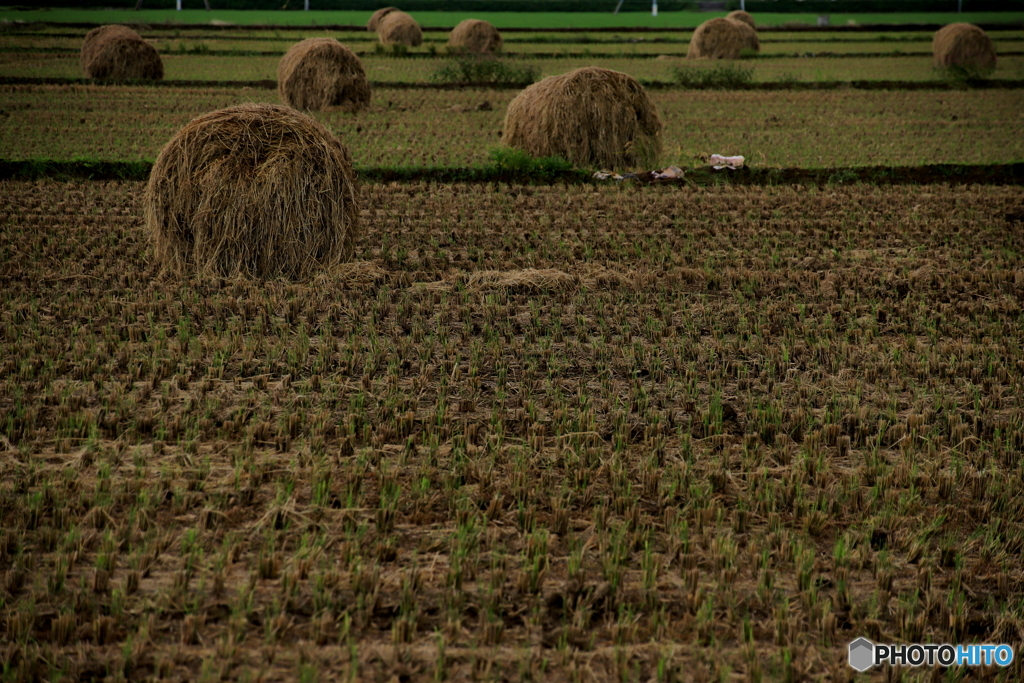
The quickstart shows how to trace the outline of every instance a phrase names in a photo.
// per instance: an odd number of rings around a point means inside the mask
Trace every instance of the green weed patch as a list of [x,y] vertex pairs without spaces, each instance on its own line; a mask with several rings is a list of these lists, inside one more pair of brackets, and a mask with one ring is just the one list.
[[754,69],[730,63],[725,63],[712,67],[679,67],[674,70],[674,84],[686,88],[729,89],[749,85],[753,80]]
[[540,75],[540,70],[537,66],[529,64],[514,64],[492,56],[460,55],[451,59],[436,70],[431,76],[431,82],[441,84],[504,85],[526,86],[536,81]]

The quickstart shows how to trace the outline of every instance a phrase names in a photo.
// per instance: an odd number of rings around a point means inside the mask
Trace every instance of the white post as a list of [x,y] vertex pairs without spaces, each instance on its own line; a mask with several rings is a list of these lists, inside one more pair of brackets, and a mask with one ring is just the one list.
[[962,0],[958,0],[958,13],[961,13],[962,11]]
[[658,11],[657,10],[657,0],[652,0],[652,16],[657,16]]
[[741,10],[744,11],[745,11],[745,0],[741,0]]
[[182,0],[176,0],[176,10],[181,12],[182,8]]
[[305,0],[304,3],[304,9],[305,11],[309,11],[309,0]]

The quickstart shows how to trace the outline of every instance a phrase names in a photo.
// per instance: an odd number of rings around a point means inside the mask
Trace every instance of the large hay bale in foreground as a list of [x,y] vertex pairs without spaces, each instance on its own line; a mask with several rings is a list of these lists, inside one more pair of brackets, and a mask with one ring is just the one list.
[[720,17],[705,22],[698,26],[692,36],[688,47],[687,58],[730,59],[738,59],[744,47],[748,46],[747,34],[741,27],[744,23]]
[[163,66],[158,51],[143,39],[137,32],[127,27],[119,25],[107,25],[93,29],[86,34],[80,56],[80,65],[87,78],[114,80],[158,80],[163,78]]
[[654,105],[639,82],[627,74],[595,67],[584,67],[565,74],[547,78],[526,88],[509,104],[504,122],[503,143],[538,157],[559,156],[578,166],[594,166],[606,168],[653,167],[661,150],[661,123]]
[[163,148],[151,172],[144,199],[146,228],[154,241],[156,258],[171,272],[193,271],[207,275],[302,279],[351,258],[357,229],[355,178],[349,153],[338,139],[312,117],[281,105],[248,103],[212,112],[193,119]]
[[737,21],[747,24],[751,28],[756,30],[755,22],[752,16],[748,12],[741,10],[735,10],[726,15],[726,19]]
[[398,10],[398,8],[392,7],[385,7],[377,10],[372,14],[367,26],[368,31],[376,32],[379,28],[379,24],[383,17],[390,13]]
[[936,32],[933,41],[933,54],[935,66],[941,68],[960,68],[984,74],[990,73],[995,69],[997,58],[993,43],[983,29],[969,23],[955,23],[946,26]]
[[404,45],[410,47],[416,47],[422,45],[422,33],[418,24],[409,14],[399,11],[393,11],[384,16],[380,22],[377,31],[379,40],[384,46],[397,45]]
[[448,46],[450,48],[476,53],[492,53],[501,51],[503,46],[503,40],[498,30],[489,22],[473,19],[468,19],[461,22],[451,31]]
[[321,37],[306,39],[293,46],[279,62],[278,73],[278,91],[283,102],[299,110],[321,110],[336,107],[349,111],[357,111],[367,106],[371,97],[371,89],[359,57],[350,49],[332,38]]

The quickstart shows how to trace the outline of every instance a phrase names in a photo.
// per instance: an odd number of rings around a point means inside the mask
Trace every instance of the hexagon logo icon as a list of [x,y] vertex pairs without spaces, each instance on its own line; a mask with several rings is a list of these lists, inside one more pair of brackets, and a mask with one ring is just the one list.
[[874,665],[874,644],[865,638],[861,637],[853,641],[849,645],[849,650],[848,661],[850,666],[859,672],[863,672],[870,668]]

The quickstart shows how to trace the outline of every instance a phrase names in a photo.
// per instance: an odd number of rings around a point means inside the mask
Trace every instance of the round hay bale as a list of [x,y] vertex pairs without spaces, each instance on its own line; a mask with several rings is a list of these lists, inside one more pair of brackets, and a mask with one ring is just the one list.
[[755,29],[746,23],[740,20],[730,19],[734,24],[737,29],[739,29],[743,43],[742,49],[755,52],[759,52],[760,47],[759,38]]
[[142,36],[134,30],[126,26],[120,25],[105,25],[93,29],[88,32],[84,38],[80,55],[80,63],[84,70],[86,62],[91,60],[95,55],[99,44],[114,37],[119,37],[132,38],[142,40]]
[[726,18],[735,21],[740,21],[746,24],[751,28],[756,30],[755,22],[752,16],[748,12],[741,10],[735,10],[727,14]]
[[461,50],[476,53],[492,53],[501,51],[503,46],[503,40],[498,30],[489,22],[473,19],[468,19],[461,22],[451,31],[448,45],[449,49]]
[[688,47],[687,58],[730,59],[739,59],[742,49],[746,47],[745,32],[739,27],[742,23],[719,17],[706,21],[697,27],[692,36]]
[[409,14],[399,11],[393,11],[384,16],[380,22],[377,31],[380,42],[385,46],[396,45],[404,45],[410,47],[416,47],[422,45],[422,33],[418,24]]
[[653,167],[661,150],[661,122],[654,105],[639,82],[627,74],[596,67],[584,67],[562,75],[549,77],[526,88],[509,103],[504,123],[502,143],[537,157],[559,156],[578,166],[595,166],[604,168]]
[[357,111],[368,106],[371,96],[371,89],[360,59],[353,51],[332,38],[321,37],[306,39],[291,47],[278,64],[278,90],[282,101],[294,108],[302,110],[321,110],[338,107],[348,111]]
[[146,228],[154,241],[156,258],[169,272],[193,271],[210,276],[301,279],[351,258],[358,225],[355,178],[350,156],[343,144],[318,121],[296,110],[279,105],[248,103],[198,116],[181,129],[161,151],[152,170],[144,198]]
[[981,74],[989,74],[995,69],[997,58],[993,43],[983,29],[969,23],[955,23],[946,26],[936,32],[933,41],[933,54],[935,66],[944,69],[957,68],[975,71]]
[[137,32],[127,27],[119,25],[107,25],[93,29],[86,34],[80,55],[80,65],[87,78],[114,80],[137,80],[141,79],[158,80],[163,78],[163,65],[157,50],[143,39]]
[[392,7],[385,7],[377,10],[372,14],[367,26],[368,31],[375,32],[378,30],[380,21],[388,14],[395,11],[398,11],[398,8]]

